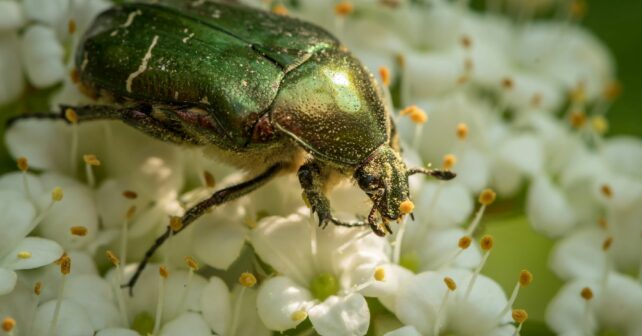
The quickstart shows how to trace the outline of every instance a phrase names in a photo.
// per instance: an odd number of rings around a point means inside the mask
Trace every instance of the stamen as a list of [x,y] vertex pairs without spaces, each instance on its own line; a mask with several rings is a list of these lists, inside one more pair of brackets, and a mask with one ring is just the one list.
[[206,187],[210,189],[212,189],[214,188],[216,184],[214,176],[208,171],[204,171],[203,173],[203,177],[205,184]]
[[504,77],[501,81],[501,85],[504,90],[509,91],[513,89],[515,85],[515,84],[512,78],[510,77]]
[[444,269],[449,267],[461,254],[465,250],[470,246],[472,242],[472,238],[469,236],[462,236],[458,241],[457,245],[459,249],[450,257],[449,257],[445,263],[437,268],[438,269]]
[[443,169],[448,170],[452,170],[453,168],[457,162],[457,157],[453,154],[447,154],[443,157],[442,164]]
[[344,17],[349,15],[353,12],[354,8],[354,7],[351,2],[345,1],[341,1],[341,2],[335,5],[335,13],[337,16]]
[[136,212],[136,206],[130,206],[127,211],[125,215],[121,232],[120,253],[123,265],[127,263],[128,251],[128,230],[129,224],[133,219]]
[[56,304],[53,317],[50,326],[49,330],[48,335],[51,336],[55,334],[56,328],[58,321],[61,306],[64,295],[65,284],[67,277],[71,270],[71,260],[69,256],[64,254],[58,261],[60,266],[60,271],[63,277],[61,281]]
[[494,238],[490,235],[484,235],[480,241],[480,246],[484,253],[483,257],[480,263],[474,272],[468,284],[466,292],[464,296],[464,300],[467,300],[474,286],[474,284],[489,256],[494,244]]
[[612,198],[613,194],[612,188],[607,184],[603,184],[605,185],[602,185],[600,190],[603,195],[607,198]]
[[70,155],[70,166],[72,175],[76,175],[76,160],[78,148],[78,116],[76,112],[71,108],[67,108],[64,113],[66,119],[72,126],[72,135]]
[[17,253],[17,257],[20,259],[27,259],[31,258],[32,254],[31,252],[27,251],[21,251]]
[[444,312],[449,299],[450,293],[455,291],[457,287],[455,282],[451,277],[446,277],[443,279],[447,289],[445,293],[436,315],[433,332],[434,335],[439,335],[439,331],[441,327],[441,318]]
[[385,277],[386,273],[384,268],[381,266],[379,266],[375,268],[374,277],[375,280],[378,281],[385,281]]
[[169,277],[169,273],[167,269],[163,264],[159,268],[159,286],[158,299],[157,303],[154,327],[153,331],[153,335],[158,335],[160,328],[162,320],[162,316],[164,301],[166,282],[167,278]]
[[456,132],[457,136],[460,140],[464,140],[467,138],[469,131],[467,124],[463,123],[459,123],[457,126]]
[[256,284],[257,280],[255,276],[251,273],[247,272],[243,272],[239,278],[239,282],[243,287],[250,288],[254,286]]
[[542,94],[538,92],[537,92],[532,95],[530,103],[531,107],[535,108],[539,108],[541,105],[543,98]]
[[533,279],[532,273],[527,270],[522,270],[519,277],[518,281],[506,305],[502,311],[501,311],[497,317],[498,323],[499,323],[504,315],[508,312],[515,302],[519,292],[520,288],[526,287],[532,283]]
[[472,235],[481,221],[481,219],[485,211],[486,207],[490,205],[495,201],[496,197],[496,193],[490,188],[485,188],[481,193],[478,200],[481,205],[475,216],[473,221],[469,227],[467,231],[467,235],[473,236]]
[[428,117],[424,110],[415,105],[411,105],[411,106],[405,108],[400,111],[399,115],[402,116],[408,116],[411,120],[412,121],[417,124],[422,124],[428,121]]
[[58,202],[62,200],[64,196],[64,194],[62,188],[58,187],[55,187],[52,191],[51,197],[52,201],[53,202]]
[[512,311],[512,316],[513,320],[519,325],[515,331],[514,336],[519,336],[524,322],[528,319],[528,314],[526,310],[520,309],[516,309]]
[[613,242],[613,238],[614,237],[610,236],[606,238],[605,238],[602,244],[602,250],[606,252],[607,251],[609,250]]
[[175,216],[170,216],[170,223],[169,225],[172,231],[175,233],[181,230],[183,226],[182,220],[181,217]]
[[584,326],[586,329],[585,331],[587,335],[589,335],[594,334],[590,331],[592,330],[590,317],[591,309],[591,304],[590,304],[594,296],[593,292],[589,287],[585,287],[581,290],[580,294],[581,296],[585,301],[586,302],[584,316]]
[[33,321],[35,321],[35,317],[40,301],[39,295],[40,297],[42,290],[42,283],[41,281],[37,281],[34,285],[33,291],[34,295],[33,299],[31,304],[30,317],[28,321],[30,321],[29,325],[27,327],[27,331],[26,335],[31,335],[32,333],[31,331],[33,327]]
[[385,85],[383,86],[389,87],[391,83],[391,78],[390,71],[387,67],[383,66],[380,66],[378,70],[383,84]]
[[116,275],[115,279],[115,283],[112,284],[112,288],[116,297],[120,315],[122,323],[127,327],[129,326],[127,311],[127,307],[125,303],[124,297],[120,285],[123,281],[123,272],[120,266],[121,264],[119,259],[111,250],[107,250],[106,255],[109,261],[114,265],[116,269],[115,271]]
[[402,202],[401,203],[399,207],[399,211],[403,214],[405,215],[411,213],[415,207],[413,202],[407,199]]
[[94,154],[86,154],[82,156],[85,163],[85,168],[88,185],[93,188],[95,185],[95,179],[92,167],[101,165],[101,163]]
[[602,93],[604,99],[609,102],[613,102],[614,101],[621,95],[622,91],[622,86],[620,82],[616,80],[614,80],[607,84]]
[[279,15],[286,16],[287,16],[289,12],[287,8],[284,5],[280,4],[279,4],[271,8],[272,13]]
[[573,128],[578,129],[582,128],[586,123],[586,115],[583,111],[579,110],[575,110],[570,113],[569,118],[569,122]]
[[124,190],[122,194],[125,198],[132,200],[136,199],[138,196],[136,192],[128,190]]
[[586,15],[587,9],[587,3],[583,0],[574,0],[570,2],[569,10],[569,15],[571,19],[577,20],[581,19]]
[[39,281],[34,285],[34,293],[36,296],[40,296],[42,289],[42,283],[43,282]]
[[293,312],[291,316],[291,320],[295,322],[299,322],[303,321],[308,317],[308,313],[305,310],[301,309]]
[[608,131],[609,125],[608,121],[605,117],[601,115],[598,115],[591,118],[591,126],[594,132],[599,135],[603,135]]
[[22,173],[23,187],[26,195],[29,200],[33,199],[29,186],[28,182],[28,178],[27,174],[29,167],[27,158],[23,157],[19,157],[17,160],[17,166]]
[[71,19],[68,22],[68,30],[69,34],[72,34],[76,32],[77,26],[75,20]]
[[185,302],[189,294],[194,273],[196,271],[199,269],[199,265],[190,255],[184,258],[187,266],[188,266],[188,272],[187,281],[182,291],[181,298],[179,303],[176,307],[177,313],[185,308]]
[[2,328],[4,332],[5,332],[9,335],[13,335],[13,331],[16,325],[16,320],[11,317],[5,317],[2,322]]
[[88,231],[88,229],[84,226],[72,226],[70,229],[70,233],[75,236],[83,237],[87,235]]
[[30,226],[32,231],[36,226],[38,226],[40,223],[46,216],[55,203],[59,202],[63,199],[64,195],[63,191],[60,187],[56,187],[52,190],[51,195],[51,201],[47,207],[41,212],[38,215],[33,221]]

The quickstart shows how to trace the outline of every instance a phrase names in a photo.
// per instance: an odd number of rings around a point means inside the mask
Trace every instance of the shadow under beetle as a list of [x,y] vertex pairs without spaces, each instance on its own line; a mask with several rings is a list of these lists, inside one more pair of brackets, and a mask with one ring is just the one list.
[[[100,105],[62,106],[59,114],[21,116],[15,119],[37,117],[64,118],[66,112],[74,111],[78,122],[113,119],[120,120],[149,135],[167,142],[203,147],[206,154],[246,170],[253,177],[242,183],[220,190],[186,211],[182,219],[182,231],[210,208],[246,195],[280,174],[296,172],[311,210],[318,215],[319,225],[369,226],[379,237],[391,232],[387,222],[401,219],[405,214],[399,205],[409,200],[408,177],[419,172],[447,181],[455,176],[453,172],[418,168],[408,169],[400,155],[399,142],[391,116],[372,74],[329,33],[313,24],[236,4],[204,1],[163,0],[146,3],[129,3],[111,8],[98,16],[83,38],[76,53],[75,68],[81,90],[91,97],[107,103]],[[345,222],[333,217],[326,194],[337,177],[353,178],[374,204],[365,221]],[[130,292],[150,258],[170,235],[170,227],[149,249],[129,283]]]

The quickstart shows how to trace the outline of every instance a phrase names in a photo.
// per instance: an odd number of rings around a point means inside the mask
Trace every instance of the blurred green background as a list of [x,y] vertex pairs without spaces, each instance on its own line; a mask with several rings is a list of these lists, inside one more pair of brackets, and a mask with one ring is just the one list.
[[[588,0],[588,13],[583,21],[584,25],[594,32],[610,49],[616,60],[618,77],[623,87],[622,95],[613,105],[608,115],[610,123],[609,136],[618,135],[629,135],[642,136],[642,0]],[[520,270],[527,268],[534,274],[535,283],[521,291],[515,307],[528,309],[530,319],[525,325],[523,335],[552,335],[543,323],[546,304],[554,295],[562,284],[547,268],[548,253],[554,242],[534,232],[523,217],[504,219],[494,219],[490,216],[486,224],[486,232],[494,235],[497,243],[489,262],[484,272],[499,282],[509,295],[515,284]],[[4,133],[4,122],[8,116],[21,112],[42,111],[46,110],[45,94],[27,90],[27,94],[18,102],[0,107],[0,134]],[[15,165],[6,152],[4,146],[0,144],[0,174],[14,169]],[[484,0],[475,0],[472,5],[480,5]]]

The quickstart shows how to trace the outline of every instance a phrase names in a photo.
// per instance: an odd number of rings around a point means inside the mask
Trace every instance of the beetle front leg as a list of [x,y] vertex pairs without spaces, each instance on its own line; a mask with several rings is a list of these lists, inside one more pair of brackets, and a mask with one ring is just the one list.
[[359,227],[369,225],[367,222],[359,221],[349,222],[340,220],[334,217],[331,210],[330,203],[323,190],[324,184],[326,179],[320,166],[312,161],[300,167],[298,173],[298,177],[306,198],[309,203],[312,212],[317,214],[319,221],[319,226],[325,228],[329,223],[333,223],[335,225],[349,227]]

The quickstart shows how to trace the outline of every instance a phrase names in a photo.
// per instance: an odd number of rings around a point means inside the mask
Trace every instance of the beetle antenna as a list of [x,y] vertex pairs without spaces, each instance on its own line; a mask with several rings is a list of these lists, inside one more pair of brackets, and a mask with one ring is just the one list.
[[419,167],[413,168],[408,170],[407,175],[410,176],[416,174],[423,174],[431,176],[436,178],[440,180],[450,180],[456,177],[456,173],[449,170],[431,169],[427,169]]

